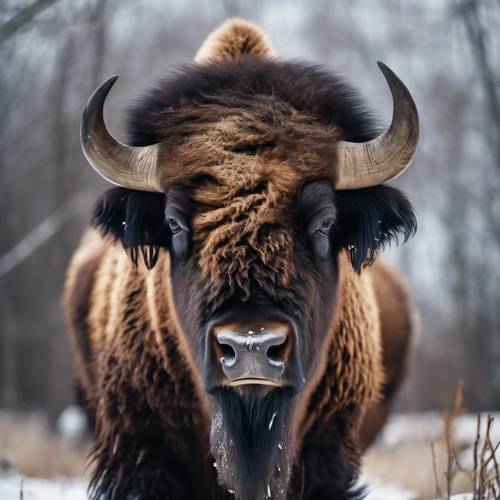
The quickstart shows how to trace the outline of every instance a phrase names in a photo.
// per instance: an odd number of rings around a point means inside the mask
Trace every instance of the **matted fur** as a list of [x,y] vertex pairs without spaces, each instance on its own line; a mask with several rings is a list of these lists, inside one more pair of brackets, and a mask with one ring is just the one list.
[[[366,267],[373,262],[380,248],[401,233],[406,240],[417,228],[411,205],[399,191],[384,186],[333,194],[337,214],[331,245],[333,272],[323,276],[314,264],[303,226],[308,223],[298,200],[305,185],[319,180],[334,187],[333,165],[336,140],[365,141],[377,135],[377,126],[355,92],[337,77],[309,64],[278,60],[264,35],[251,24],[233,19],[211,34],[196,57],[201,64],[186,66],[161,82],[130,110],[128,127],[131,145],[161,144],[161,179],[166,193],[181,185],[193,204],[188,217],[193,238],[190,262],[194,263],[182,285],[183,309],[176,303],[174,263],[169,254],[170,237],[163,220],[165,195],[115,188],[104,195],[95,206],[93,222],[106,237],[88,236],[70,264],[65,294],[68,323],[74,340],[82,387],[96,417],[95,471],[91,492],[93,498],[189,499],[218,500],[230,497],[218,482],[226,488],[236,485],[239,498],[259,499],[272,487],[273,498],[306,499],[359,498],[363,492],[354,488],[360,461],[359,432],[366,409],[383,407],[384,369],[382,361],[382,339],[411,336],[410,320],[405,331],[394,332],[381,320],[378,304],[384,299]],[[227,301],[249,302],[256,297],[285,305],[289,314],[311,328],[322,321],[309,310],[311,304],[331,315],[316,366],[302,394],[294,399],[269,399],[269,404],[258,407],[258,399],[241,399],[219,393],[219,407],[225,416],[233,413],[236,418],[224,427],[221,440],[210,440],[210,428],[214,434],[214,403],[204,391],[199,359],[186,334],[186,310],[200,311],[206,321]],[[271,413],[284,412],[278,419],[280,429],[263,441],[260,433]],[[386,386],[398,387],[404,369],[390,371]],[[317,285],[331,274],[332,299]],[[213,448],[232,441],[238,446],[226,455]],[[406,343],[402,342],[393,363],[405,363]],[[266,452],[256,476],[248,469]],[[281,458],[274,446],[278,439],[287,451]],[[388,288],[387,294],[405,294],[397,286]],[[401,307],[400,312],[403,324],[409,311]],[[307,355],[316,344],[302,346]],[[211,453],[219,457],[216,471]],[[225,463],[229,456],[238,466]]]

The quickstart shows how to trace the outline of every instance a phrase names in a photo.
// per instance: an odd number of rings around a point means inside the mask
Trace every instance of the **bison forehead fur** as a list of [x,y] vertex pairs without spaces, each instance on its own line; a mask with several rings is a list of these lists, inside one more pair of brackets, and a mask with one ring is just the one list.
[[363,141],[377,134],[373,123],[356,94],[339,79],[315,67],[305,64],[248,57],[240,60],[221,61],[207,66],[189,66],[163,82],[131,110],[128,127],[131,144],[142,146],[158,142],[162,144],[162,173],[164,186],[181,185],[188,187],[199,209],[192,220],[195,239],[202,243],[200,262],[206,274],[216,283],[221,284],[221,277],[233,276],[243,285],[251,271],[260,269],[259,264],[264,262],[267,272],[275,271],[272,278],[287,283],[293,240],[289,230],[283,222],[290,218],[290,203],[300,187],[313,179],[328,179],[333,183],[334,146],[338,138]]
[[[264,35],[250,23],[233,19],[209,36],[197,55],[197,64],[182,68],[154,88],[129,111],[129,143],[135,146],[160,144],[159,165],[163,194],[120,188],[109,190],[96,204],[92,222],[101,231],[88,230],[69,266],[65,289],[65,311],[78,366],[78,380],[96,424],[95,464],[90,496],[96,499],[228,499],[255,500],[266,497],[280,499],[361,498],[362,490],[355,488],[361,454],[384,424],[394,394],[404,377],[413,327],[413,306],[397,272],[375,258],[380,248],[400,233],[407,239],[417,227],[411,205],[399,191],[385,186],[335,192],[335,146],[339,140],[362,142],[376,137],[377,128],[355,92],[338,78],[310,64],[278,60]],[[263,392],[216,387],[208,392],[204,370],[213,319],[230,310],[265,318],[268,310],[279,310],[295,329],[293,348],[299,351],[303,388],[293,392],[292,385]],[[333,222],[327,256],[316,260],[306,228],[326,198]],[[172,205],[185,215],[190,239],[179,258],[173,250],[174,233],[166,225],[165,214]]]

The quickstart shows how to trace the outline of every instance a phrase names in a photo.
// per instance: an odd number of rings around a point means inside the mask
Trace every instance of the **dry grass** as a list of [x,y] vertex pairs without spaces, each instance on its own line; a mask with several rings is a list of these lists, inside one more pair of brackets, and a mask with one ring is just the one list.
[[[416,492],[418,498],[422,500],[434,499],[447,500],[454,494],[465,493],[472,493],[474,500],[500,499],[500,469],[496,453],[499,449],[500,443],[493,444],[491,436],[493,418],[488,414],[485,425],[481,425],[481,415],[478,415],[475,443],[457,443],[455,436],[455,427],[456,419],[464,414],[463,403],[463,389],[460,383],[456,390],[452,408],[443,412],[443,436],[435,442],[422,441],[408,441],[389,448],[377,445],[370,450],[365,458],[365,472],[370,477],[374,477]],[[461,464],[464,452],[472,465],[468,467]]]
[[[440,500],[450,499],[452,492],[452,483],[455,476],[459,473],[465,474],[470,481],[474,500],[491,499],[497,499],[500,495],[500,470],[496,455],[500,443],[493,445],[491,434],[493,419],[492,415],[487,415],[485,430],[482,432],[481,415],[477,416],[476,436],[473,448],[473,466],[469,471],[461,465],[457,455],[457,447],[455,442],[453,429],[456,418],[463,414],[463,389],[462,384],[458,384],[456,391],[452,410],[444,412],[445,434],[445,439],[447,447],[446,492],[438,490]],[[435,484],[439,485],[439,479],[437,475]]]
[[[392,448],[387,448],[380,446],[373,447],[365,457],[365,471],[368,477],[377,478],[415,492],[420,500],[426,500],[436,498],[435,476],[431,448],[429,442],[407,442]],[[444,486],[445,478],[444,474],[447,464],[447,457],[446,444],[442,441],[434,444],[437,472],[441,479],[440,483]],[[453,491],[457,493],[470,491],[470,484],[465,476],[461,474],[457,474],[453,481]]]
[[2,415],[0,417],[0,469],[15,468],[22,476],[48,478],[65,476],[74,477],[82,477],[86,475],[85,465],[90,445],[86,444],[66,442],[58,436],[48,431],[45,425],[31,416],[21,415]]

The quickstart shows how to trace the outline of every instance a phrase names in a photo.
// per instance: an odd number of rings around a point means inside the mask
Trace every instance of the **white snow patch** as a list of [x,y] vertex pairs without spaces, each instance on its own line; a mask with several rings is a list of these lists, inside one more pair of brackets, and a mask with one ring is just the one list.
[[[0,475],[0,498],[3,500],[18,500],[23,497],[26,500],[87,500],[86,489],[86,485],[81,481],[66,478],[53,480],[26,478],[16,475]],[[24,495],[21,498],[21,489]]]
[[[391,417],[385,427],[380,439],[380,445],[387,447],[393,447],[405,443],[418,441],[421,442],[430,442],[435,441],[441,438],[443,434],[443,416],[438,412],[424,412],[426,413],[408,414],[396,414]],[[459,445],[465,445],[474,443],[476,435],[477,417],[471,414],[467,414],[456,418],[454,424],[454,430],[455,442]],[[491,438],[493,443],[500,442],[500,413],[489,413],[495,418],[491,429]],[[486,420],[486,412],[482,418],[482,428],[483,434]]]
[[58,430],[62,436],[64,438],[70,441],[78,440],[83,438],[87,429],[87,417],[85,411],[80,407],[76,405],[68,405],[61,413],[56,424]]
[[[456,419],[454,431],[456,441],[460,444],[469,444],[474,442],[476,438],[477,426],[477,416],[473,415],[465,415]],[[486,430],[487,416],[489,414],[494,418],[490,431],[490,437],[493,444],[500,442],[500,412],[495,413],[486,413],[481,414],[481,427],[480,429],[481,437],[484,438]],[[482,439],[480,445],[482,445]]]
[[430,441],[437,440],[442,434],[443,425],[442,416],[437,412],[428,412],[416,414],[398,414],[391,416],[384,429],[380,439],[380,445],[387,447],[393,447],[407,442],[418,441]]
[[403,489],[399,487],[376,479],[363,477],[360,481],[360,485],[366,485],[368,493],[366,500],[417,500],[419,496],[415,492]]
[[[26,478],[16,475],[0,475],[0,498],[3,500],[20,500],[21,484],[24,497],[27,500],[87,500],[86,489],[86,484],[82,481],[75,480],[66,478],[53,480]],[[375,480],[365,478],[363,484],[368,484],[369,493],[366,500],[416,500],[417,496],[415,493]],[[456,500],[469,500],[470,496],[463,495],[452,497]],[[270,488],[268,485],[268,496],[270,499]]]

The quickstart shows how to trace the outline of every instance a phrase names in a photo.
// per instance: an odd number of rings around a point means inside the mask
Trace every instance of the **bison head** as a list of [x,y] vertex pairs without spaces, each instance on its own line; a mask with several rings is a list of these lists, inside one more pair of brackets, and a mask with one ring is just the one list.
[[183,68],[158,85],[130,110],[130,146],[119,143],[107,130],[103,120],[103,103],[116,78],[109,79],[91,96],[82,120],[82,145],[89,162],[106,179],[120,186],[106,193],[96,207],[93,223],[122,243],[136,264],[142,253],[147,266],[152,268],[163,253],[169,254],[164,280],[171,307],[192,362],[193,375],[208,396],[211,425],[211,447],[221,481],[240,498],[284,497],[299,434],[301,412],[325,368],[335,316],[341,258],[349,261],[356,273],[373,261],[380,247],[401,233],[405,239],[415,230],[415,219],[410,204],[398,190],[379,185],[401,173],[412,161],[418,137],[418,115],[408,90],[391,70],[379,64],[392,92],[394,109],[391,127],[379,134],[357,95],[340,79],[312,65],[279,61],[261,34],[251,25],[232,23],[211,36],[200,51],[197,64]]

